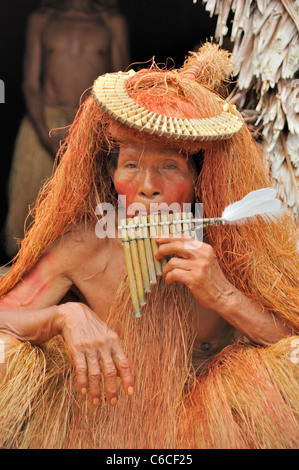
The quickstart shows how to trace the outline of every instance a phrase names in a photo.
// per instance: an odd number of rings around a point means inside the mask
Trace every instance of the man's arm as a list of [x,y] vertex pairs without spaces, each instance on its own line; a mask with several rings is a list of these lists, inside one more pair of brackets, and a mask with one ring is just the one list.
[[57,140],[49,136],[49,132],[46,125],[44,113],[44,101],[41,83],[43,53],[42,46],[42,32],[47,22],[49,14],[33,13],[29,19],[27,30],[25,58],[24,63],[24,75],[23,88],[27,109],[41,141],[54,157],[58,150],[58,144]]
[[178,281],[184,283],[191,291],[196,299],[203,307],[213,310],[250,340],[257,344],[266,345],[273,344],[288,335],[292,334],[292,330],[273,314],[254,302],[239,291],[226,279],[219,265],[213,249],[210,245],[191,238],[172,239],[166,236],[155,238],[160,245],[157,254],[158,259],[174,254],[178,256],[170,259],[164,268],[163,275],[168,284]]
[[71,286],[72,282],[65,273],[65,267],[62,263],[65,258],[63,247],[58,245],[53,248],[46,253],[42,257],[29,273],[9,292],[5,296],[0,302],[0,331],[11,335],[22,341],[29,341],[35,344],[41,344],[58,334],[57,327],[55,327],[58,310],[58,305]]
[[0,302],[0,333],[8,334],[22,341],[28,341],[39,346],[58,334],[63,336],[76,368],[77,382],[78,387],[82,394],[89,392],[89,401],[96,406],[100,402],[101,390],[101,378],[103,373],[107,402],[113,405],[117,402],[118,391],[117,376],[121,378],[124,390],[130,396],[133,392],[133,378],[128,360],[124,353],[117,335],[87,306],[78,302],[69,302],[57,305],[72,284],[71,275],[88,255],[90,248],[88,243],[74,241],[71,234],[59,241],[45,254],[27,276],[14,287]]
[[101,15],[103,19],[110,31],[111,37],[111,56],[110,63],[111,61],[112,72],[116,72],[125,70],[130,64],[129,40],[128,39],[128,29],[126,21],[124,17],[120,13],[116,12],[102,12]]

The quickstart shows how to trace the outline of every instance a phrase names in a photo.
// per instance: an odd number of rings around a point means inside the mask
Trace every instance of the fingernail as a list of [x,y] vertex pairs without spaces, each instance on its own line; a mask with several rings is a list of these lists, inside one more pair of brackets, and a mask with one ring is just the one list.
[[82,388],[81,391],[81,392],[84,396],[87,392],[87,389],[86,388]]
[[93,401],[93,405],[95,406],[99,405],[100,401],[99,398],[94,398]]
[[110,403],[111,403],[112,406],[116,405],[117,401],[118,401],[117,398],[113,397],[115,398],[112,398]]
[[133,387],[128,387],[127,393],[129,394],[127,395],[131,395],[129,396],[133,395],[134,391]]

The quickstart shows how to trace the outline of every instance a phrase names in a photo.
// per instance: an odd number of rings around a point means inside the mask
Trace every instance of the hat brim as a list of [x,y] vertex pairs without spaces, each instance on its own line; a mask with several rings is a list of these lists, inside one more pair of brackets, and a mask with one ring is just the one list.
[[127,92],[126,85],[127,80],[136,73],[132,70],[128,72],[121,72],[105,74],[97,78],[94,83],[92,90],[93,96],[95,100],[101,108],[115,119],[123,124],[141,131],[167,138],[187,140],[214,140],[229,139],[241,131],[244,125],[244,120],[234,107],[227,102],[223,100],[223,112],[216,116],[198,119],[184,119],[162,115],[149,110],[141,106],[132,99]]

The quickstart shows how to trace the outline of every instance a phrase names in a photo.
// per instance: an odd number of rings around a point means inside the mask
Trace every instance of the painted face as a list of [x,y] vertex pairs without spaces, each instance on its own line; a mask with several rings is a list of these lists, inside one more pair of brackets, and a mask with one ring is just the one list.
[[186,157],[175,150],[167,147],[156,144],[138,145],[134,144],[120,147],[117,170],[116,168],[113,178],[115,188],[122,201],[127,210],[132,203],[137,210],[140,207],[141,214],[144,207],[147,213],[155,211],[156,206],[163,204],[169,206],[175,202],[183,211],[183,203],[193,203],[194,198],[193,191],[196,175],[195,171],[191,169]]

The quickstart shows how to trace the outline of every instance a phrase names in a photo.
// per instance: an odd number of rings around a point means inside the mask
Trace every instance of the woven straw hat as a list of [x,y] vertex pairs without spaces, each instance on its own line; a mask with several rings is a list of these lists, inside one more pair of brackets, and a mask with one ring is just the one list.
[[169,138],[187,140],[213,140],[228,139],[234,136],[243,128],[244,122],[241,116],[237,111],[235,107],[224,100],[217,98],[223,104],[223,111],[218,115],[212,117],[199,119],[184,119],[162,115],[149,110],[141,106],[130,97],[127,91],[127,82],[136,72],[132,70],[128,72],[121,72],[105,74],[97,78],[94,83],[92,91],[94,99],[101,107],[105,111],[118,121],[137,130]]

